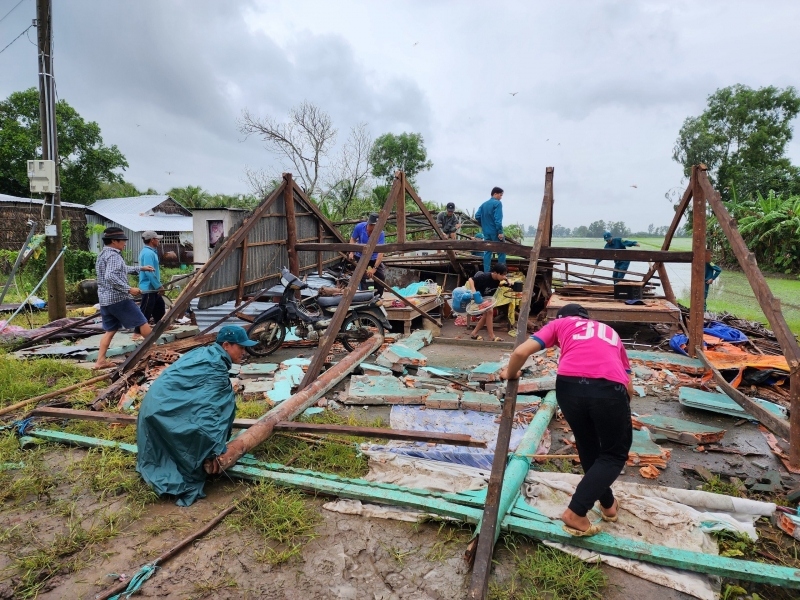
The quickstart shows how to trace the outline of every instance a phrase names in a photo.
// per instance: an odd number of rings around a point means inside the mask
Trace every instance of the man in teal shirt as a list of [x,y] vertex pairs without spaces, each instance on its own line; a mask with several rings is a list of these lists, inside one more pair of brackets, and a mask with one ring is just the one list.
[[[625,240],[619,237],[613,238],[611,232],[606,231],[603,236],[606,243],[604,247],[606,249],[619,250],[641,245],[637,241]],[[614,263],[614,271],[612,275],[613,283],[617,283],[623,280],[630,265],[630,261],[615,260]],[[596,266],[600,263],[602,259],[596,259]]]
[[139,255],[139,266],[153,266],[153,271],[139,271],[139,287],[141,291],[141,299],[140,308],[148,322],[158,323],[165,313],[165,305],[163,297],[164,289],[160,279],[160,270],[157,249],[159,242],[163,237],[154,231],[146,231],[141,234],[144,245]]
[[705,262],[704,285],[704,313],[707,309],[707,298],[710,284],[719,276],[722,271],[720,267],[712,263],[712,252],[708,248],[705,253]]
[[[503,216],[502,205],[501,201],[504,193],[502,189],[498,187],[494,187],[491,192],[491,197],[480,206],[475,215],[476,221],[481,225],[483,236],[486,241],[504,241],[503,225],[502,224]],[[491,264],[492,252],[484,252],[484,265],[483,272],[488,273],[491,269]],[[498,253],[498,262],[506,264],[506,253]]]

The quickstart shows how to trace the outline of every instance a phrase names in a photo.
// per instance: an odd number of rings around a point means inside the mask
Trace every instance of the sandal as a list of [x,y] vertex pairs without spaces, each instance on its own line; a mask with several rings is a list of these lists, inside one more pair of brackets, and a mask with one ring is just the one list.
[[483,337],[479,335],[477,335],[471,334],[470,336],[472,340],[482,341],[483,339]]
[[618,517],[619,505],[618,501],[615,499],[614,505],[615,505],[617,509],[617,513],[613,516],[606,516],[602,511],[602,506],[600,507],[599,512],[602,520],[606,522],[615,523],[618,521]]
[[587,537],[595,535],[602,531],[600,527],[595,524],[591,524],[587,530],[583,531],[569,527],[565,525],[562,525],[562,529],[567,533],[575,537]]
[[495,336],[492,341],[495,342],[501,342],[503,341],[501,337],[497,336]]

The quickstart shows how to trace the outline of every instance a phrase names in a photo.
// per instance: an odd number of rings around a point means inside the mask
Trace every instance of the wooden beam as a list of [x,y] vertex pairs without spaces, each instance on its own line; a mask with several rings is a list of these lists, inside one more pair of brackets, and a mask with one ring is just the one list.
[[[398,243],[405,243],[407,240],[406,215],[406,204],[405,191],[404,191],[401,199],[397,202],[395,207],[396,227],[396,239]],[[401,172],[401,180],[404,190],[406,183],[406,177],[404,172]]]
[[[692,197],[692,184],[690,181],[676,209],[673,219],[662,243],[662,251],[667,251],[683,217],[688,207],[689,202]],[[648,271],[643,280],[646,284],[656,271],[660,263],[655,263]]]
[[[506,515],[499,515],[499,508],[511,432],[514,419],[519,379],[511,379],[507,383],[505,396],[483,515],[481,530],[475,546],[474,542],[468,550],[468,556],[474,556],[473,573],[467,598],[472,600],[485,599],[487,594],[497,529],[499,522]],[[523,290],[515,344],[515,348],[528,338],[527,327],[536,274],[536,266],[545,236],[544,231],[550,218],[553,178],[553,168],[549,166],[546,170],[544,198],[540,212],[535,241],[530,251],[529,266]]]
[[778,436],[788,440],[790,436],[790,429],[789,422],[781,419],[730,385],[704,354],[700,346],[696,346],[696,352],[697,358],[703,362],[706,368],[710,370],[714,379],[723,392],[746,411],[771,431]]
[[106,373],[96,377],[74,384],[58,390],[41,395],[29,398],[0,409],[0,415],[4,415],[25,407],[31,404],[37,403],[41,401],[59,397],[67,393],[110,379],[112,375],[111,373]]
[[705,193],[701,186],[698,174],[701,167],[695,164],[692,168],[693,225],[692,238],[692,245],[693,257],[691,273],[691,283],[690,306],[688,330],[688,353],[694,358],[696,348],[702,344],[704,319],[704,285],[706,234],[706,204]]
[[[284,187],[284,207],[286,218],[286,228],[287,232],[286,247],[288,255],[290,273],[300,276],[300,267],[298,254],[296,248],[298,242],[297,229],[297,225],[295,213],[294,186],[292,184],[292,177],[291,173],[283,173]],[[299,289],[297,295],[299,298]]]
[[246,236],[242,242],[242,254],[240,266],[238,286],[237,289],[237,296],[235,300],[235,305],[237,306],[241,303],[243,298],[246,278],[248,244],[248,239]]
[[[405,193],[408,193],[419,208],[423,215],[433,228],[441,240],[446,240],[447,236],[443,232],[436,221],[427,209],[421,199],[413,188],[408,182],[403,172],[402,179],[404,185],[403,204],[405,201]],[[462,265],[458,260],[452,250],[446,250],[448,258],[456,273],[462,275],[466,281],[467,275]]]
[[[394,183],[386,202],[379,215],[378,220],[366,245],[364,245],[360,256],[351,278],[352,285],[348,286],[334,313],[330,323],[319,342],[318,348],[312,359],[304,377],[299,386],[298,392],[302,391],[316,380],[343,323],[361,281],[365,274],[369,262],[378,244],[379,237],[385,226],[389,215],[395,205],[403,196],[402,182],[398,172],[395,177]],[[353,251],[355,245],[343,244],[343,252]]]
[[[275,431],[289,431],[319,434],[335,434],[360,437],[401,440],[454,445],[481,448],[486,448],[486,442],[475,439],[466,434],[458,434],[411,430],[397,430],[385,428],[313,423],[302,423],[291,421],[278,421],[274,427]],[[96,421],[129,425],[136,425],[137,415],[50,407],[35,408],[30,414],[39,417]],[[233,429],[247,429],[256,423],[258,419],[234,419]]]
[[748,249],[738,230],[738,226],[725,207],[718,192],[712,187],[704,169],[698,176],[701,186],[706,192],[708,200],[721,228],[725,234],[738,261],[779,343],[789,366],[790,374],[790,432],[789,447],[790,464],[794,467],[800,467],[800,347],[794,335],[789,328],[781,310],[780,301],[775,298],[758,266],[755,256]]
[[[598,248],[571,248],[549,247],[543,248],[538,257],[546,259],[598,259],[605,260],[656,261],[671,263],[692,263],[693,252],[680,252],[649,250],[614,250]],[[384,254],[403,252],[414,250],[447,250],[468,252],[477,251],[488,251],[505,253],[511,256],[526,257],[530,252],[530,247],[509,242],[498,242],[475,240],[427,240],[408,241],[403,244],[393,243],[381,245],[381,249]],[[321,250],[346,252],[355,251],[361,252],[365,246],[361,244],[333,243],[298,243],[297,251],[317,251]]]
[[677,301],[665,267],[663,263],[657,263],[657,268],[659,275],[659,279],[663,289],[665,298],[673,304],[677,305]]

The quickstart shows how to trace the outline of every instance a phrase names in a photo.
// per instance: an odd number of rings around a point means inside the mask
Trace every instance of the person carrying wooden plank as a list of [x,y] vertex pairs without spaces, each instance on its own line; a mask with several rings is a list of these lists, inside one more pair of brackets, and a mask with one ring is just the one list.
[[561,348],[556,381],[557,402],[574,435],[584,475],[561,518],[566,532],[574,536],[590,536],[600,532],[600,528],[586,517],[597,501],[602,521],[616,522],[619,506],[610,488],[626,464],[632,443],[630,400],[633,394],[631,370],[625,349],[617,332],[606,324],[591,320],[585,308],[578,304],[567,304],[558,311],[556,318],[515,349],[506,368],[499,373],[502,379],[516,379],[520,377],[520,370],[529,356],[545,348],[557,345]]

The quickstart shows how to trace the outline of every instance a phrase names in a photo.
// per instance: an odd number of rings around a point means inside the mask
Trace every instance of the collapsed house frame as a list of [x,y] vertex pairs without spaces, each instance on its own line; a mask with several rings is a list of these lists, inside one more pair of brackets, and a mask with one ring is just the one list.
[[[314,270],[321,274],[326,266],[354,251],[362,253],[351,277],[360,282],[390,216],[395,220],[397,242],[380,245],[383,254],[401,254],[416,250],[443,251],[456,275],[467,278],[455,251],[490,251],[521,257],[520,268],[526,272],[517,327],[515,347],[527,338],[528,317],[536,286],[548,298],[552,293],[554,268],[549,259],[601,259],[646,261],[654,263],[640,281],[644,285],[658,272],[668,302],[676,303],[664,263],[692,263],[691,298],[688,328],[688,353],[704,362],[727,395],[780,437],[789,440],[790,465],[800,467],[800,349],[781,312],[779,302],[772,294],[753,256],[708,178],[705,165],[693,166],[691,177],[660,250],[616,250],[552,247],[554,196],[552,167],[546,168],[544,192],[534,246],[470,239],[448,240],[403,173],[399,170],[367,244],[349,244],[287,172],[281,182],[229,236],[204,266],[197,270],[163,319],[118,369],[109,376],[116,382],[100,395],[106,400],[123,386],[132,373],[150,354],[151,346],[176,318],[183,315],[194,298],[199,297],[203,308],[236,299],[237,308],[221,320],[234,314],[249,295],[252,302],[279,279],[281,262],[300,277]],[[774,417],[727,383],[702,352],[704,278],[707,210],[710,205],[778,340],[789,367],[791,417],[789,423]],[[377,338],[363,344],[343,362],[319,376],[358,287],[348,286],[319,344],[297,393],[277,412],[271,411],[253,423],[220,458],[221,467],[230,469],[245,452],[268,437],[279,422],[295,418],[309,402],[342,379],[364,357],[379,346]],[[476,522],[476,535],[466,552],[474,565],[469,598],[486,598],[493,551],[502,524],[508,525],[516,501],[510,499],[506,474],[509,440],[515,412],[518,380],[508,381],[494,459],[481,517],[469,520]],[[670,243],[691,201],[693,231],[691,252],[670,252]],[[438,239],[408,240],[408,235],[421,229],[407,230],[406,198],[410,198],[428,224],[423,229],[436,232]],[[93,408],[102,408],[103,402],[96,402]]]

